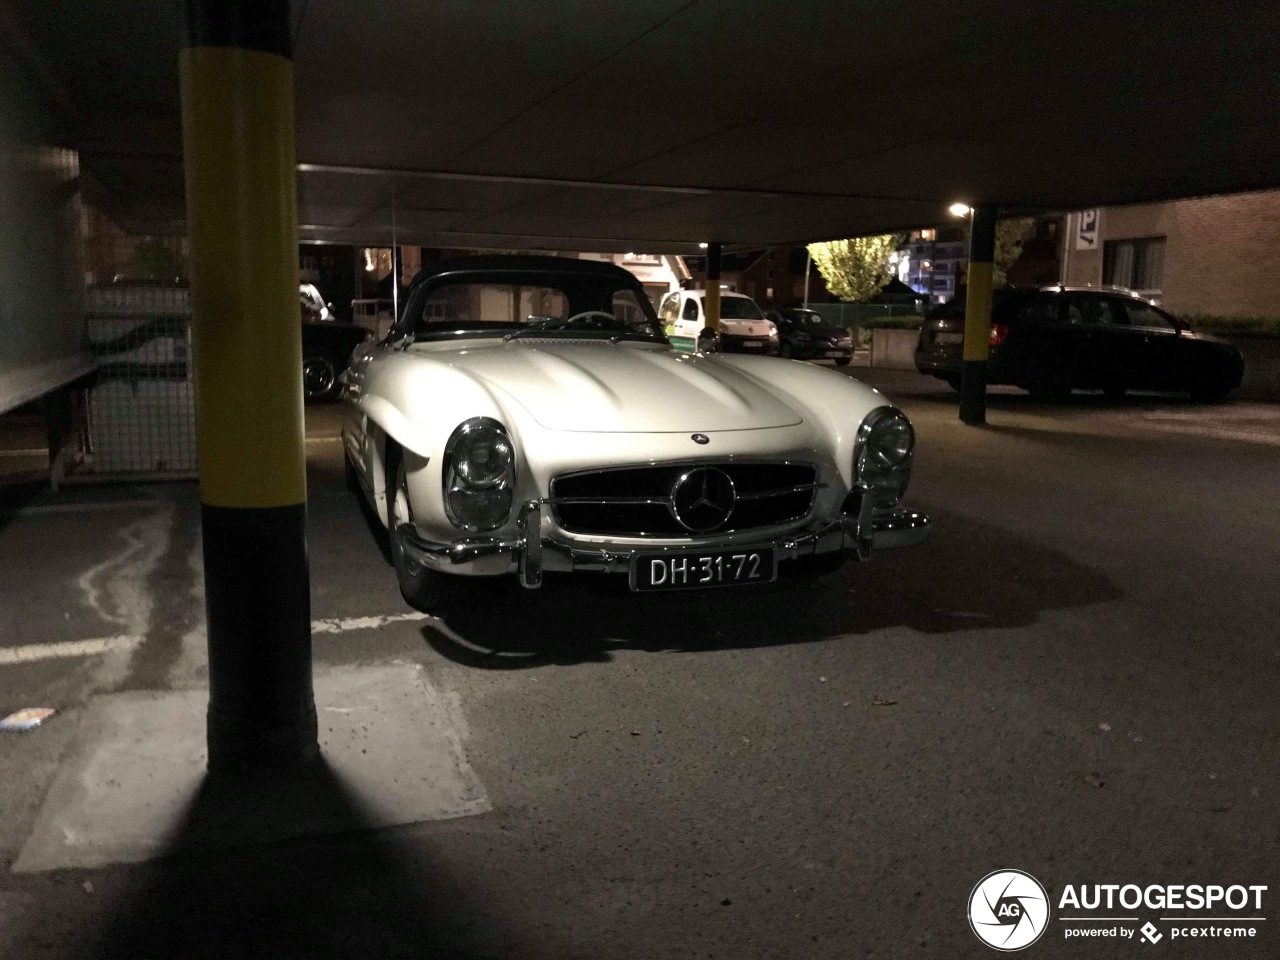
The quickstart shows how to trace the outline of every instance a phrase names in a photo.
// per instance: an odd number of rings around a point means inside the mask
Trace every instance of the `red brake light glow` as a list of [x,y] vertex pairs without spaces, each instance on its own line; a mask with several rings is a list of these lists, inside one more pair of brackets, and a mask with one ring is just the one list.
[[1006,338],[1009,328],[1005,325],[996,323],[991,326],[990,341],[990,346],[994,347],[1000,345]]

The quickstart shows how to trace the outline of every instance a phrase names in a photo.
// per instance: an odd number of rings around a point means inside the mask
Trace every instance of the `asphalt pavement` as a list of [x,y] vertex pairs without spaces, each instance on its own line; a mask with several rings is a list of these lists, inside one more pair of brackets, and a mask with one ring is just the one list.
[[1239,403],[1208,407],[1153,397],[1037,404],[1015,391],[995,391],[987,428],[962,427],[946,386],[911,373],[853,369],[898,402],[917,426],[918,452],[909,503],[935,518],[928,545],[880,554],[815,582],[671,597],[617,595],[557,581],[538,593],[500,592],[446,624],[414,617],[399,597],[380,542],[343,483],[335,407],[309,411],[310,552],[317,669],[400,662],[422,666],[489,801],[490,812],[388,829],[361,829],[376,801],[322,776],[312,794],[340,810],[349,829],[325,836],[177,855],[143,865],[9,873],[92,698],[112,691],[197,690],[205,680],[197,498],[194,484],[75,487],[55,496],[11,484],[0,503],[0,715],[31,705],[59,710],[36,731],[0,734],[0,957],[220,957],[801,958],[994,956],[969,929],[968,901],[976,883],[993,870],[1016,867],[1033,875],[1055,896],[1068,884],[1270,884],[1254,938],[1174,941],[1168,912],[1142,907],[1131,915],[1163,932],[1159,941],[1072,938],[1059,906],[1029,957],[1280,956],[1274,897],[1280,854],[1280,629],[1280,407]]

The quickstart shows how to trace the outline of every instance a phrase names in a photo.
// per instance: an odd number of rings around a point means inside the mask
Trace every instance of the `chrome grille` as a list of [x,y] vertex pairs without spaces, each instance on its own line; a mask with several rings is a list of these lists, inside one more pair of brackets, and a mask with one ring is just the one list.
[[671,505],[673,486],[688,470],[713,467],[726,473],[733,482],[737,500],[724,523],[707,533],[713,535],[770,526],[800,519],[809,514],[818,485],[816,468],[810,464],[786,462],[732,462],[700,461],[591,471],[559,476],[552,481],[550,506],[558,526],[570,533],[634,537],[688,537],[692,532],[677,519]]

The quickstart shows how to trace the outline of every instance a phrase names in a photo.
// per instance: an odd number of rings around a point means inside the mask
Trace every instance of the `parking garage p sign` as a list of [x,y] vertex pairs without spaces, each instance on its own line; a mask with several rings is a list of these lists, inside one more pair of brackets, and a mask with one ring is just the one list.
[[1077,223],[1075,245],[1076,250],[1092,250],[1097,248],[1100,211],[1096,208],[1081,211],[1076,215]]
[[1055,903],[1059,932],[1050,935],[1067,940],[1128,940],[1148,946],[1187,939],[1216,941],[1207,948],[1221,947],[1217,940],[1259,938],[1266,919],[1264,912],[1267,885],[1240,883],[1067,883],[1052,896],[1038,880],[1020,869],[1001,869],[986,875],[973,889],[968,902],[968,918],[972,931],[985,945],[1004,952],[1019,951],[1037,942],[1049,930],[1051,907]]

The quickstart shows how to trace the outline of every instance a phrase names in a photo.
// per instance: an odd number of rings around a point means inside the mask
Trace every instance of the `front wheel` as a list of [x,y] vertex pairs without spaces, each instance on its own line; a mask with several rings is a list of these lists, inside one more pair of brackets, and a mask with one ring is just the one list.
[[389,538],[392,561],[402,597],[412,607],[425,613],[436,614],[446,609],[450,593],[449,577],[420,564],[409,556],[406,550],[403,535],[399,530],[400,524],[413,524],[413,514],[407,483],[407,474],[403,454],[397,458],[392,475],[394,480],[388,491]]
[[307,403],[322,403],[331,401],[336,397],[339,387],[337,365],[332,358],[324,354],[312,354],[304,357],[302,371],[304,396]]
[[790,342],[784,341],[779,348],[779,356],[786,359],[791,359],[794,353],[792,345]]
[[849,366],[851,362],[851,358],[845,357],[835,358],[835,365],[838,367],[845,367]]

